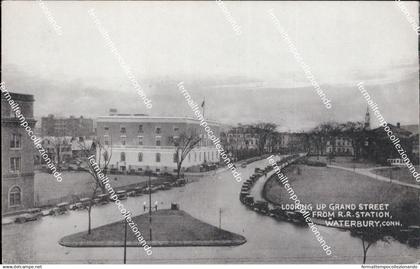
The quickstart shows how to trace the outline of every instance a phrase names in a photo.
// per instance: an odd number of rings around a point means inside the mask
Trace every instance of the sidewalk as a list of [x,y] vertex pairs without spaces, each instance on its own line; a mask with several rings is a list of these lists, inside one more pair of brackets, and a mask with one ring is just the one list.
[[377,167],[373,168],[358,168],[352,169],[354,168],[348,168],[340,166],[334,165],[327,165],[327,167],[345,170],[369,177],[376,180],[390,183],[408,187],[418,189],[420,190],[420,185],[415,184],[411,184],[388,178],[389,177],[384,177],[371,172],[372,169],[377,169]]

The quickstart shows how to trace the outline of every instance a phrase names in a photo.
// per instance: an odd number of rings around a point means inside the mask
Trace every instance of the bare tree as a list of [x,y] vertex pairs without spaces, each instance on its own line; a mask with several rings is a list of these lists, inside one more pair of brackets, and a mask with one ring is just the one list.
[[254,125],[253,124],[253,129],[257,135],[258,139],[258,148],[260,155],[264,154],[265,147],[267,142],[274,132],[277,127],[277,125],[273,123],[267,123],[261,122],[263,123],[258,123]]
[[[99,140],[94,141],[89,145],[85,142],[87,141],[79,142],[80,149],[88,155],[92,152],[95,152],[99,159],[95,161],[105,178],[108,172],[108,168],[112,155],[112,147],[106,147],[101,144]],[[91,215],[91,211],[94,203],[94,199],[99,189],[103,193],[101,194],[106,194],[106,189],[101,179],[97,170],[89,160],[86,160],[87,166],[87,170],[91,176],[92,180],[90,184],[92,189],[92,193],[88,208],[88,234],[91,234],[91,226],[92,222]]]
[[201,139],[198,135],[193,132],[192,131],[189,135],[184,132],[185,133],[182,133],[178,136],[169,137],[169,143],[174,145],[175,147],[175,153],[174,157],[176,161],[177,165],[177,178],[179,178],[183,162],[188,155],[198,144],[201,140]]

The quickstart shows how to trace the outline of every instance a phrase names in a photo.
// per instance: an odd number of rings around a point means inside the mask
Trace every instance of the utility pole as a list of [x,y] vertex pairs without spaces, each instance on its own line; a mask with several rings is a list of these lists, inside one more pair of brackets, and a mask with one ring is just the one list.
[[126,264],[126,256],[127,240],[127,222],[124,218],[124,231],[125,229],[124,236],[124,264]]
[[221,229],[221,220],[222,210],[223,209],[219,208],[219,229]]
[[151,196],[151,176],[149,171],[149,229],[150,237],[150,241],[152,241],[152,213]]

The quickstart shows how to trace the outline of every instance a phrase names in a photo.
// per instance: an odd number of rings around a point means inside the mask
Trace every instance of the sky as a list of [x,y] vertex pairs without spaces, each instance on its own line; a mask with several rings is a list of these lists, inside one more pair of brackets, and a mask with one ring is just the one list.
[[[418,37],[405,15],[394,2],[224,2],[229,18],[216,2],[111,2],[61,2],[45,1],[50,18],[37,2],[2,2],[2,79],[10,91],[33,94],[36,100],[34,113],[38,117],[53,114],[60,116],[81,115],[94,118],[106,114],[111,107],[123,113],[143,113],[167,116],[195,116],[175,86],[182,80],[197,104],[206,99],[206,116],[224,123],[270,121],[277,123],[281,130],[296,130],[308,129],[324,121],[363,120],[367,105],[357,88],[357,82],[363,81],[389,123],[417,124],[419,119],[418,48]],[[270,8],[274,12],[318,82],[332,102],[333,109],[327,111],[268,14]],[[89,8],[94,8],[95,13],[123,58],[153,103],[151,111],[146,108],[88,13]],[[412,16],[418,21],[416,2],[403,2]],[[237,35],[231,26],[232,19],[240,26],[241,34]],[[50,19],[60,27],[62,34],[58,36]]]

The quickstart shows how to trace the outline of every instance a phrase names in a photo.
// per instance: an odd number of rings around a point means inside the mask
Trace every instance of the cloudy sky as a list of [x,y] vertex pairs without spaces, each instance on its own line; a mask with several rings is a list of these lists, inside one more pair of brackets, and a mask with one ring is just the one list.
[[[417,123],[419,118],[418,77],[418,38],[406,16],[394,2],[224,2],[231,17],[227,16],[216,2],[57,2],[45,1],[50,17],[37,2],[2,2],[2,78],[10,91],[34,94],[36,99],[35,112],[37,117],[49,114],[94,117],[106,114],[109,108],[117,108],[120,112],[194,116],[175,85],[182,80],[197,103],[206,98],[206,114],[213,119],[228,123],[266,121],[277,122],[283,130],[307,129],[322,121],[363,120],[367,105],[356,86],[356,82],[363,81],[388,122]],[[333,109],[327,111],[268,15],[271,8],[290,36],[302,57],[332,102]],[[87,12],[92,7],[120,53],[153,103],[153,108],[148,111]],[[406,9],[417,19],[418,6],[416,2],[405,2]],[[232,19],[241,27],[241,35],[236,35],[231,24]],[[60,27],[63,35],[58,35],[51,20]]]

